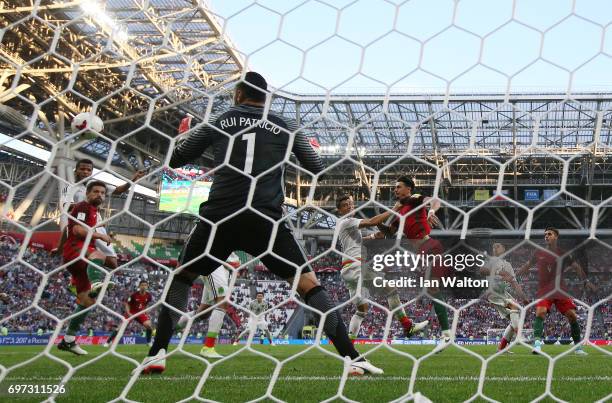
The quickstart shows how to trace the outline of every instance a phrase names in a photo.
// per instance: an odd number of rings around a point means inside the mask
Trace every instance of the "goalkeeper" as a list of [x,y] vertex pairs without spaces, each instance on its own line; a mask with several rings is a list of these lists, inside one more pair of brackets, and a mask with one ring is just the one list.
[[143,363],[143,373],[160,372],[165,369],[165,354],[174,329],[181,315],[176,311],[185,312],[192,283],[200,275],[209,275],[235,250],[242,250],[254,256],[262,255],[261,260],[268,269],[289,282],[297,281],[297,291],[310,307],[326,314],[323,328],[341,357],[349,356],[353,360],[350,372],[358,374],[384,372],[359,356],[352,344],[342,320],[326,290],[321,286],[309,265],[304,252],[285,223],[281,222],[284,202],[284,168],[286,160],[292,151],[305,169],[316,175],[324,169],[322,162],[304,134],[297,131],[296,124],[265,110],[267,83],[260,74],[248,71],[243,81],[236,85],[234,96],[234,106],[211,118],[176,146],[169,163],[170,167],[180,167],[201,157],[205,150],[212,146],[215,167],[221,166],[215,173],[208,200],[200,206],[199,214],[206,220],[200,220],[190,234],[179,259],[180,269],[174,276],[168,290],[165,304],[160,311],[154,343]]

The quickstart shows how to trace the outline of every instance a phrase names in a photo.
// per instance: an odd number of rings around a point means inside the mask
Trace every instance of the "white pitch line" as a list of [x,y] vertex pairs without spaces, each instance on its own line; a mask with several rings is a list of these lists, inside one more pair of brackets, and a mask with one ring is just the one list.
[[[475,376],[427,376],[423,377],[417,377],[417,381],[447,381],[452,382],[479,381],[479,377]],[[537,377],[525,376],[509,377],[511,376],[497,377],[486,377],[484,381],[499,382],[541,382],[546,381],[546,377]],[[233,376],[229,375],[221,376],[214,376],[208,376],[208,380],[233,381],[270,381],[271,377],[267,376]],[[340,380],[340,376],[287,376],[276,379],[282,382],[315,381]],[[182,376],[141,376],[139,380],[148,381],[199,381],[201,377],[190,375]],[[577,377],[554,377],[552,381],[574,382],[597,381],[612,381],[612,376],[579,376]],[[127,381],[130,377],[127,375],[124,377],[102,376],[74,376],[70,380],[79,381],[105,382],[112,381]],[[349,377],[349,381],[409,381],[411,377],[399,376],[365,376],[361,377]],[[6,380],[15,381],[57,381],[61,379],[60,377],[7,377]]]

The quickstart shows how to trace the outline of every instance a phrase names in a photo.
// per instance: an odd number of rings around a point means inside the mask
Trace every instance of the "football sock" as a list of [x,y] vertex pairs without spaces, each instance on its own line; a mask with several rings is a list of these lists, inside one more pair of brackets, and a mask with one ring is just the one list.
[[349,336],[351,339],[355,339],[358,337],[361,324],[364,319],[367,313],[359,311],[356,311],[354,315],[352,317],[349,324]]
[[331,311],[335,307],[324,288],[320,286],[316,286],[309,290],[304,297],[306,304],[318,310],[323,313],[327,313],[326,319],[323,328],[326,334],[332,342],[339,354],[343,357],[349,356],[352,359],[359,357],[359,354],[355,349],[349,338],[346,328],[343,322],[340,318],[337,310]]
[[503,337],[505,338],[509,341],[511,341],[515,333],[515,330],[512,325],[508,325],[504,332]]
[[434,310],[438,319],[441,330],[444,331],[449,329],[449,325],[448,316],[447,310],[445,306],[435,301],[433,303]]
[[[91,259],[91,263],[87,267],[87,274],[88,278],[91,283],[103,282],[105,278],[105,273],[93,265],[94,264],[101,266],[103,265],[104,261],[100,259]],[[95,298],[99,295],[99,290],[90,293],[89,295],[91,298]]]
[[[412,326],[412,322],[407,316],[405,311],[403,307],[396,310],[394,315],[399,321],[402,325],[404,329],[410,329]],[[392,311],[401,306],[401,301],[398,294],[397,290],[395,290],[387,296],[387,300],[389,307]]]
[[514,334],[514,330],[512,326],[513,325],[508,325],[503,334],[503,336],[500,342],[498,350],[503,350],[508,344],[511,341]]
[[[155,339],[153,345],[149,351],[149,356],[154,356],[162,349],[167,349],[175,327],[182,315],[170,309],[164,304],[159,313]],[[186,310],[188,302],[189,294],[192,284],[190,280],[180,277],[174,277],[168,291],[166,299],[166,303],[182,312]]]
[[[83,322],[84,322],[88,312],[83,312],[70,320],[66,334],[71,336],[75,336],[78,332]],[[75,309],[74,313],[79,313],[87,308],[81,305],[77,305],[76,309]]]
[[513,329],[515,332],[518,331],[519,325],[520,316],[518,312],[511,312],[510,315],[510,324]]
[[578,321],[573,321],[575,322],[570,322],[571,332],[571,336],[575,344],[577,344],[581,341],[580,328]]
[[224,310],[216,308],[211,312],[206,338],[204,343],[206,347],[214,347],[219,333],[222,327],[225,314]]
[[118,329],[114,329],[111,334],[107,340],[107,341],[105,342],[109,344],[113,342],[118,333]]
[[537,340],[541,339],[543,335],[543,333],[544,319],[538,316],[537,315],[533,323],[534,334],[534,338]]
[[239,334],[235,340],[238,341],[242,339],[247,333],[248,335],[249,330],[248,328],[246,329]]
[[401,317],[400,322],[401,323],[403,328],[409,330],[412,328],[413,322],[405,315]]
[[146,329],[146,338],[148,344],[151,340],[152,336],[152,329]]

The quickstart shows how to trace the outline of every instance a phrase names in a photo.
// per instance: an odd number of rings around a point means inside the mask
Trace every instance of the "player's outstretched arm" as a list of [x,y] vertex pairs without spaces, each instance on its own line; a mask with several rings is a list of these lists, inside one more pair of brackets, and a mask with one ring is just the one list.
[[489,276],[491,273],[491,267],[488,265],[490,264],[488,260],[481,268],[480,266],[479,273],[480,275]]
[[[112,193],[112,195],[119,195],[128,191],[131,186],[130,182],[126,182],[126,183],[115,188],[115,189]],[[134,182],[141,178],[146,174],[146,170],[138,170],[136,172],[131,179],[132,182]]]
[[365,237],[365,239],[380,239],[385,238],[385,237],[394,235],[397,231],[397,226],[393,225],[394,224],[388,226],[383,224],[378,224],[377,227],[379,231],[369,236]]
[[359,228],[372,227],[382,225],[386,221],[392,216],[394,211],[398,211],[401,207],[401,205],[398,201],[393,208],[393,211],[387,211],[384,212],[368,219],[362,219],[359,224]]
[[[57,247],[51,251],[52,255],[61,255],[66,241],[68,237],[68,225],[60,223],[60,231],[61,235]],[[75,205],[74,200],[74,195],[68,195],[68,188],[63,190],[62,201],[62,205],[65,210],[69,215]]]
[[374,233],[364,237],[363,239],[366,240],[381,239],[385,238],[384,232],[383,234],[381,231]]
[[587,276],[584,270],[578,261],[574,260],[570,266],[573,270],[575,270],[581,280],[583,280],[583,281],[587,279]]
[[507,272],[503,271],[499,273],[503,279],[509,283],[512,288],[516,293],[517,297],[524,303],[528,303],[529,300],[527,296],[521,286],[512,275]]
[[436,215],[436,211],[437,212],[441,206],[440,200],[429,197],[425,197],[423,201],[424,205],[425,204],[429,203],[430,206],[428,212],[427,220],[429,224],[433,227],[442,227],[441,223],[439,219]]
[[68,236],[68,232],[67,227],[65,227],[60,230],[61,234],[60,239],[56,248],[51,251],[52,256],[53,255],[61,255],[66,241]]
[[[87,237],[88,231],[86,228],[80,225],[74,225],[72,229],[72,234],[81,239],[85,239]],[[108,244],[112,243],[112,239],[109,235],[101,233],[96,232],[94,231],[92,235],[92,240],[100,239]]]
[[437,210],[441,207],[441,203],[439,199],[435,199],[431,197],[424,197],[423,202],[423,204],[429,204],[430,206],[429,211],[433,211],[433,213],[437,212]]
[[518,275],[523,275],[528,272],[530,268],[534,265],[536,261],[535,256],[532,256],[529,261],[524,264],[518,269],[517,274]]
[[388,211],[387,211],[383,213],[375,216],[368,219],[362,219],[359,224],[359,228],[373,227],[383,223],[392,215],[392,213]]
[[597,287],[592,283],[591,283],[587,277],[586,271],[583,268],[578,261],[574,260],[570,266],[570,268],[576,271],[580,279],[584,282],[584,286],[592,291],[596,291]]
[[[178,141],[173,151],[169,164],[170,168],[175,168],[180,167],[199,158],[209,146],[211,146],[219,134],[215,129],[205,125],[192,132],[185,138]],[[217,119],[211,119],[211,122],[215,122]]]
[[314,175],[322,171],[324,167],[321,157],[316,153],[303,133],[297,132],[295,135],[292,152],[293,152],[302,166]]

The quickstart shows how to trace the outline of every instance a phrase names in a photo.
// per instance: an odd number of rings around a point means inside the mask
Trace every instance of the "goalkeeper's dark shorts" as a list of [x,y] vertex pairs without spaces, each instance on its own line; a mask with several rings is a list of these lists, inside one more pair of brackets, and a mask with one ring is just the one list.
[[[247,211],[220,222],[225,217],[204,217],[214,223],[218,223],[213,234],[213,226],[208,222],[200,220],[190,234],[179,259],[179,266],[190,272],[202,275],[208,275],[220,266],[229,256],[234,251],[244,251],[256,258],[259,257],[268,270],[284,279],[295,277],[298,272],[302,274],[312,271],[310,265],[306,264],[306,255],[288,227],[285,221],[279,222],[275,227],[273,221],[251,211]],[[210,241],[211,243],[209,253],[204,254]]]

